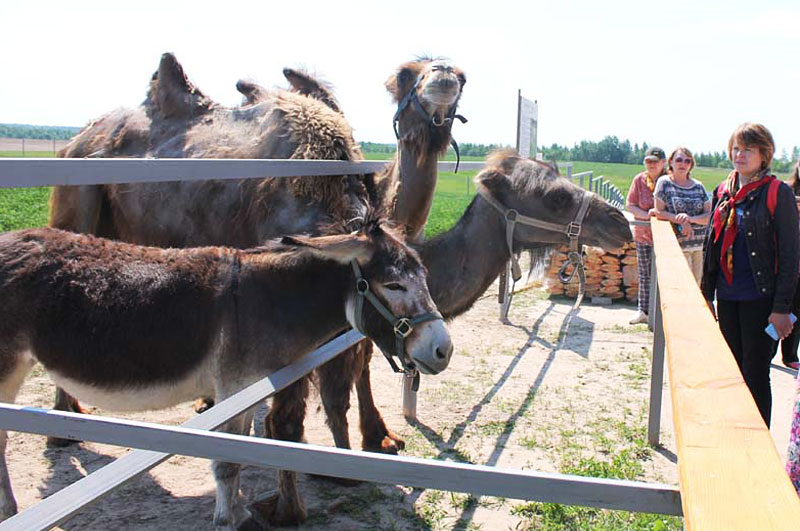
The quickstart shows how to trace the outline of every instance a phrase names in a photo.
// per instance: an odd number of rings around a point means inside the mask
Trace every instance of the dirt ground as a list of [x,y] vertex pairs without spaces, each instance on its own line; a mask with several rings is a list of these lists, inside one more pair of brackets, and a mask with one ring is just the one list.
[[[418,398],[418,423],[410,426],[401,415],[401,382],[379,354],[371,362],[376,402],[390,427],[407,441],[404,454],[429,458],[454,459],[507,468],[557,472],[588,462],[609,462],[631,448],[631,439],[641,440],[646,431],[652,337],[644,325],[628,326],[636,308],[625,303],[599,307],[586,302],[566,327],[571,300],[549,297],[540,289],[530,289],[516,295],[508,324],[499,323],[496,290],[490,290],[471,311],[450,324],[457,351],[449,368],[441,376],[423,377]],[[300,474],[300,486],[310,515],[305,529],[512,529],[525,522],[513,509],[524,501],[484,497],[470,502],[466,495],[367,483],[347,488]],[[211,528],[215,486],[206,460],[175,457],[62,525],[64,529],[96,530],[195,531]],[[12,432],[7,453],[13,487],[22,510],[129,451],[89,442],[61,450],[46,448],[44,437]],[[665,384],[661,439],[663,446],[638,459],[641,467],[635,479],[677,485],[678,477],[668,389]],[[785,457],[793,390],[793,372],[773,366],[774,419],[772,432],[780,455]],[[38,367],[26,383],[17,403],[50,407],[54,387]],[[275,487],[275,475],[272,469],[245,467],[241,489],[250,500]],[[308,442],[333,445],[315,396],[306,425]],[[124,417],[171,424],[181,423],[194,415],[189,403],[168,410]],[[350,412],[352,446],[360,447],[356,406]]]

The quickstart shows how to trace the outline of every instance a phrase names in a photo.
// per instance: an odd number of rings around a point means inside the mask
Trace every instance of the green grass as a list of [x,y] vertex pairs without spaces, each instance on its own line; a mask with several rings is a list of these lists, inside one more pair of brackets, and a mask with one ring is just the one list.
[[55,157],[55,153],[52,151],[29,151],[25,150],[24,155],[22,151],[0,151],[0,157],[29,158],[50,158]]
[[47,224],[49,211],[48,204],[50,193],[50,187],[40,187],[38,188],[8,189],[0,189],[0,232],[26,228],[43,226]]

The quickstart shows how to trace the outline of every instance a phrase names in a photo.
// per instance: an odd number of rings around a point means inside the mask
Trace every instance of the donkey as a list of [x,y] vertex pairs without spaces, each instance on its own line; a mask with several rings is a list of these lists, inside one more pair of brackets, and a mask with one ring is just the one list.
[[[312,238],[297,236],[248,250],[214,247],[175,250],[145,247],[52,229],[27,230],[0,234],[0,400],[12,403],[33,363],[40,361],[56,383],[79,399],[111,410],[146,410],[168,407],[201,395],[223,399],[302,356],[352,325],[409,366],[431,375],[446,369],[454,347],[426,288],[425,271],[418,256],[377,219],[366,219],[357,232]],[[212,462],[217,490],[214,524],[217,529],[234,530],[252,518],[239,495],[239,464]],[[0,518],[5,519],[17,512],[5,460],[6,432],[0,430]],[[229,421],[222,430],[242,434],[252,421],[252,410]]]

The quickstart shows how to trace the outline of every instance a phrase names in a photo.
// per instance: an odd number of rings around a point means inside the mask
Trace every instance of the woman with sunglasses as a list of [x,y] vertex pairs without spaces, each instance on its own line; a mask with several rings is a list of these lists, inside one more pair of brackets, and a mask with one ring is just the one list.
[[[641,172],[634,177],[627,195],[626,204],[627,210],[633,214],[635,220],[649,222],[649,218],[655,215],[653,193],[657,182],[660,177],[666,174],[666,157],[663,149],[654,146],[647,149],[644,159],[645,171]],[[651,229],[646,225],[633,225],[633,237],[635,244],[637,260],[638,280],[638,315],[630,321],[630,324],[648,323],[650,279],[653,245]]]
[[706,228],[711,210],[711,202],[708,194],[701,182],[691,178],[690,173],[694,166],[693,154],[686,147],[677,147],[671,154],[667,162],[669,178],[660,179],[654,192],[656,216],[660,219],[667,220],[673,223],[682,249],[695,279],[699,285],[702,274],[702,251]]
[[714,192],[712,219],[704,247],[704,259],[701,289],[711,308],[711,301],[716,297],[716,312],[720,329],[739,367],[764,421],[769,426],[771,413],[770,364],[775,348],[774,341],[764,330],[771,323],[779,339],[787,338],[793,328],[790,316],[797,281],[800,241],[797,211],[793,192],[787,184],[776,180],[770,169],[775,147],[771,132],[761,124],[744,123],[733,132],[728,143],[728,154],[735,168]]

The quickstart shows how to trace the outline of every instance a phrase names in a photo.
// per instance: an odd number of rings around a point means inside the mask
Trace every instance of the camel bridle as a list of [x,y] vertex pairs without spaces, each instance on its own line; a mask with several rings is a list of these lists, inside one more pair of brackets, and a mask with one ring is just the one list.
[[[418,87],[425,75],[424,73],[420,73],[410,91],[402,98],[398,104],[397,110],[393,118],[393,127],[397,140],[401,139],[398,129],[399,118],[403,111],[410,105],[412,109],[424,119],[431,129],[442,127],[447,127],[449,133],[452,129],[453,121],[457,118],[462,124],[468,121],[464,116],[456,113],[459,97],[448,110],[447,114],[442,118],[437,118],[436,114],[429,115],[422,105],[417,94]],[[457,142],[451,137],[450,144],[453,148],[457,157],[455,172],[457,173],[460,160],[460,154]],[[432,71],[441,70],[447,68],[443,66],[433,66]]]
[[[561,267],[558,272],[558,279],[565,284],[571,282],[577,272],[580,282],[579,295],[575,305],[579,305],[584,293],[586,280],[583,259],[582,246],[579,241],[582,230],[583,221],[589,208],[591,201],[595,194],[586,190],[582,190],[583,194],[578,208],[572,221],[566,224],[553,223],[522,215],[517,210],[506,207],[492,197],[488,190],[481,186],[478,191],[482,198],[503,215],[506,225],[506,240],[512,264],[511,268],[513,282],[518,281],[522,275],[518,259],[513,250],[514,231],[517,223],[524,225],[540,228],[554,232],[566,234],[569,241],[568,259]],[[568,275],[566,271],[570,264],[574,267]]]
[[[434,320],[443,320],[442,315],[437,311],[424,313],[411,317],[398,317],[387,308],[375,295],[370,288],[369,282],[364,278],[356,261],[351,261],[356,281],[356,296],[354,316],[356,329],[365,335],[363,325],[363,305],[365,299],[392,325],[395,337],[395,352],[388,354],[380,348],[395,373],[410,373],[415,374],[418,383],[417,369],[407,361],[407,357],[405,349],[405,339],[413,332],[415,325]],[[402,369],[398,367],[392,356],[399,358]]]

